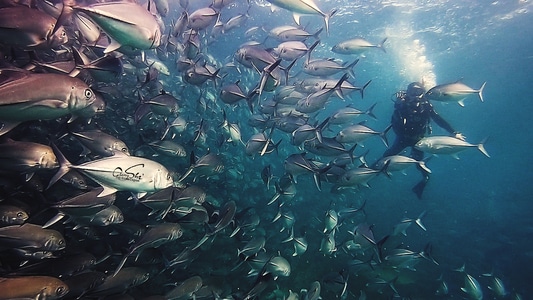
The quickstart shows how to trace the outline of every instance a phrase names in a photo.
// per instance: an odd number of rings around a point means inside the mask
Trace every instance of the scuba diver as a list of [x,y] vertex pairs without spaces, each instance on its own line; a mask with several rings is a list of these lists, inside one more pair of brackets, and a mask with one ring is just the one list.
[[[393,145],[384,152],[383,157],[396,155],[407,147],[411,147],[411,158],[421,161],[424,157],[424,153],[418,149],[414,148],[415,144],[427,134],[431,134],[432,130],[430,123],[431,119],[440,127],[447,131],[459,139],[464,140],[464,136],[460,133],[454,130],[449,123],[442,118],[433,108],[431,104],[424,96],[425,90],[422,84],[418,82],[414,82],[409,84],[406,91],[401,91],[396,93],[396,99],[394,107],[394,111],[391,120],[392,128],[396,135]],[[418,165],[417,167],[421,172],[423,177],[421,181],[413,187],[413,191],[420,200],[423,191],[429,179],[429,173]]]

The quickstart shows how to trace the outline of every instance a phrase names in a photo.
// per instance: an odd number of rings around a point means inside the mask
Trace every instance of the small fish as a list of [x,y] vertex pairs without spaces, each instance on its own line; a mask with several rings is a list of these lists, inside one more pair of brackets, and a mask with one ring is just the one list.
[[319,15],[324,18],[325,27],[327,32],[329,33],[329,21],[331,16],[335,14],[336,10],[334,10],[329,13],[324,13],[316,4],[313,0],[266,0],[274,5],[288,10],[293,12],[293,17],[297,25],[301,24],[300,23],[300,19],[301,15]]
[[174,288],[165,294],[165,298],[170,300],[177,299],[193,299],[195,298],[194,294],[201,288],[203,284],[203,279],[199,276],[193,276],[183,281],[180,285],[179,285]]
[[68,286],[62,281],[54,277],[48,276],[22,276],[24,277],[0,278],[0,299],[4,300],[11,299],[62,299],[69,291]]
[[166,243],[171,242],[178,239],[183,235],[183,231],[180,225],[176,223],[161,223],[149,227],[147,231],[143,234],[139,240],[132,244],[127,254],[123,258],[112,275],[115,276],[120,272],[126,261],[129,256],[135,254],[139,255],[142,251],[148,248],[156,248]]
[[414,221],[422,230],[426,231],[426,229],[422,222],[422,218],[425,216],[426,212],[427,211],[423,211],[416,219],[405,218],[403,219],[397,224],[394,227],[392,235],[395,236],[401,234],[405,236],[407,236],[406,230]]
[[388,38],[384,38],[380,43],[376,44],[372,44],[364,39],[362,38],[352,38],[354,39],[349,39],[341,42],[333,46],[331,50],[336,53],[343,54],[354,54],[359,55],[371,48],[375,48],[380,49],[384,52],[386,52],[383,46],[387,39]]
[[23,224],[29,217],[28,213],[23,209],[13,205],[4,204],[0,204],[0,226],[19,225]]
[[18,248],[16,249],[31,250],[32,252],[39,251],[52,251],[61,250],[66,247],[66,243],[62,234],[56,230],[48,229],[43,229],[41,226],[29,223],[26,223],[20,226],[18,224],[0,228],[0,248],[5,249]]
[[271,169],[271,165],[268,165],[264,167],[261,173],[261,177],[264,183],[267,188],[268,191],[270,184],[270,183],[273,177],[273,175]]
[[89,153],[93,153],[97,155],[106,157],[113,156],[115,152],[119,151],[129,156],[129,150],[126,144],[121,140],[111,135],[106,133],[99,130],[90,130],[88,131],[84,131],[74,132],[70,133],[84,146],[86,150],[81,155],[85,155]]
[[210,7],[203,7],[205,8],[200,8],[196,10],[189,14],[188,21],[188,27],[192,29],[197,31],[206,29],[210,25],[215,22],[218,17],[219,13],[214,8]]
[[479,283],[475,278],[468,274],[465,274],[465,286],[460,289],[467,294],[470,298],[475,300],[479,300],[483,299],[483,294],[482,289]]
[[275,256],[268,260],[265,267],[265,271],[263,275],[268,273],[273,275],[275,279],[279,276],[281,276],[286,277],[290,275],[291,271],[291,267],[288,261],[284,258],[280,256]]

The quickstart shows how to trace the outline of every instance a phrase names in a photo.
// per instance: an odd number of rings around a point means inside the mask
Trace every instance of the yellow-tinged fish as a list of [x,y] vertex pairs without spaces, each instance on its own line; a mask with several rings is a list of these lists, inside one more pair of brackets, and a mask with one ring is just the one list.
[[49,300],[54,299],[59,299],[65,296],[69,290],[67,285],[62,281],[54,277],[46,276],[23,276],[25,277],[5,278],[0,278],[0,300],[9,299],[45,299]]
[[55,230],[49,229],[43,229],[41,226],[29,223],[26,223],[20,226],[14,225],[0,228],[0,250],[9,249],[18,249],[27,250],[32,252],[41,251],[55,251],[64,249],[66,246],[65,240],[61,233]]
[[56,19],[44,12],[24,6],[16,6],[12,7],[0,8],[0,39],[3,45],[17,46],[26,49],[44,49],[55,48],[68,42],[68,37],[64,28],[60,26],[56,28]]
[[0,69],[0,135],[3,135],[20,123],[25,121],[36,120],[50,120],[65,116],[83,109],[92,104],[96,98],[95,93],[82,80],[65,75],[59,74],[39,74],[17,69]]

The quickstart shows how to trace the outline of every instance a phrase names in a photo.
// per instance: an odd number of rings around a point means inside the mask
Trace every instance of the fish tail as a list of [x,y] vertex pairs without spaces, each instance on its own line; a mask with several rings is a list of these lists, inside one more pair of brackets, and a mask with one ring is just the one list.
[[370,84],[372,80],[370,80],[361,88],[360,92],[361,94],[361,98],[364,98],[364,91],[366,87]]
[[326,31],[327,35],[329,35],[329,21],[332,16],[337,12],[337,9],[333,9],[328,13],[324,15],[324,19]]
[[115,277],[120,271],[124,265],[130,253],[129,253],[125,255],[124,256],[117,267],[112,276],[113,277]]
[[431,173],[431,171],[427,166],[425,162],[426,161],[421,160],[423,161],[418,161],[418,163],[419,167],[425,171],[425,172],[430,173]]
[[355,66],[359,61],[359,59],[356,59],[356,60],[347,66],[346,69],[349,74],[352,78],[355,78],[355,74],[353,70],[353,69]]
[[478,94],[481,102],[485,102],[484,101],[482,93],[484,88],[486,84],[486,82],[484,82],[478,91]]
[[477,146],[477,147],[481,153],[482,152],[486,157],[490,158],[490,156],[486,150],[484,146],[484,144],[488,138],[486,138],[482,140]]
[[383,45],[387,40],[388,38],[387,37],[383,39],[377,46],[377,48],[380,48],[383,52],[387,53],[385,47],[384,49]]
[[318,40],[319,40],[319,36],[320,34],[324,29],[323,27],[321,28],[316,32],[313,34],[313,37]]
[[326,126],[330,119],[330,117],[328,117],[318,126],[317,127],[315,131],[315,135],[317,139],[321,144],[322,142],[322,131],[325,126]]
[[389,142],[388,144],[387,136],[386,136],[388,132],[392,127],[392,125],[389,125],[384,131],[379,134],[380,137],[387,148],[389,147]]
[[377,103],[377,102],[375,103],[364,112],[364,114],[368,115],[369,116],[376,120],[377,120],[376,116],[374,115],[373,110],[375,107]]
[[48,189],[60,179],[69,171],[72,166],[72,165],[61,152],[57,146],[53,143],[51,145],[54,153],[56,156],[58,160],[60,165],[59,169],[55,175],[53,176],[48,185],[46,189]]
[[423,223],[422,222],[422,218],[426,215],[426,211],[423,211],[417,218],[415,221],[415,222],[422,230],[427,231],[427,230]]

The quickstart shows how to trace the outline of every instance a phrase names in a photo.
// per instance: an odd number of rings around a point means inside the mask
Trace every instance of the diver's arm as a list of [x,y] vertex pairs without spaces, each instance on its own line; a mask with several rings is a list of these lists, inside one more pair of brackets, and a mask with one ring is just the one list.
[[435,122],[439,126],[447,131],[456,138],[465,141],[466,137],[464,136],[459,132],[454,130],[449,123],[442,118],[435,110],[431,109],[431,117]]
[[447,131],[451,134],[455,135],[457,133],[456,132],[447,121],[442,118],[432,107],[431,110],[431,117],[436,124]]

